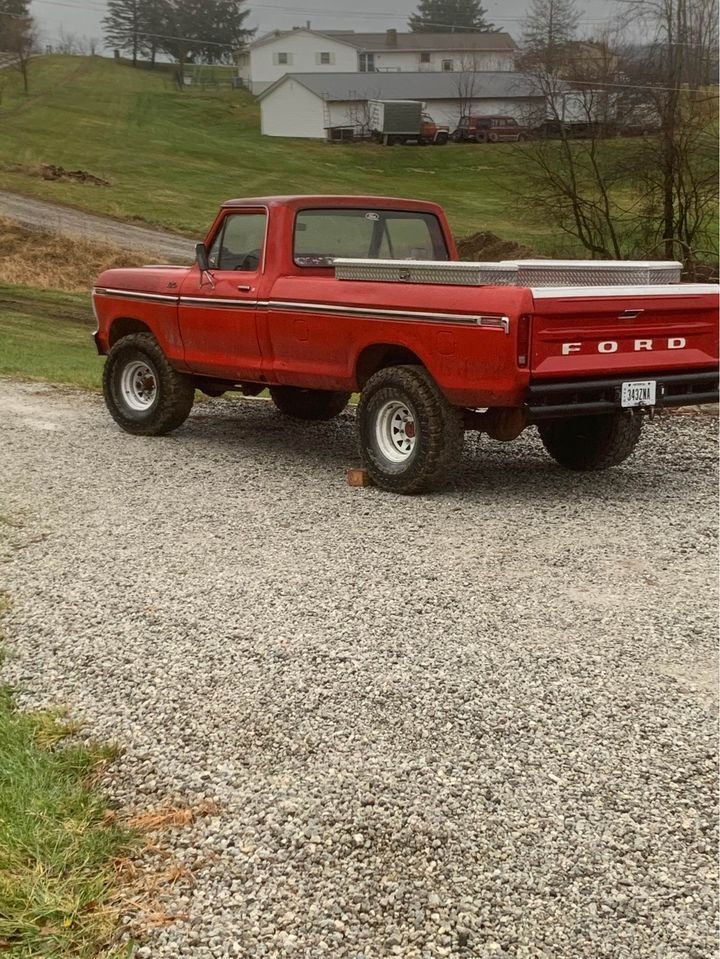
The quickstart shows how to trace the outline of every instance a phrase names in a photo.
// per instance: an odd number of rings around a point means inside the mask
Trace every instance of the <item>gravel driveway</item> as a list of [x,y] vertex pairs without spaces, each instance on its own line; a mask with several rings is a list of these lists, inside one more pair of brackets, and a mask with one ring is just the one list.
[[17,221],[22,224],[52,232],[98,241],[128,250],[150,251],[173,262],[191,262],[194,256],[194,241],[176,234],[123,222],[47,201],[34,199],[0,190],[0,215]]
[[30,704],[67,702],[97,736],[126,746],[112,789],[131,807],[155,806],[177,796],[193,804],[216,799],[220,811],[169,837],[175,856],[195,869],[195,885],[168,890],[169,908],[184,917],[152,935],[139,957],[297,957],[343,959],[482,957],[522,959],[708,959],[715,954],[715,828],[716,422],[711,416],[675,416],[656,423],[626,466],[597,476],[567,474],[545,457],[534,431],[510,446],[468,437],[463,471],[453,492],[411,499],[346,486],[343,470],[356,463],[351,412],[329,425],[292,425],[262,401],[212,401],[197,406],[189,422],[169,439],[133,438],[118,431],[95,396],[0,380],[3,513],[12,518],[1,577],[12,598],[5,679],[23,686]]

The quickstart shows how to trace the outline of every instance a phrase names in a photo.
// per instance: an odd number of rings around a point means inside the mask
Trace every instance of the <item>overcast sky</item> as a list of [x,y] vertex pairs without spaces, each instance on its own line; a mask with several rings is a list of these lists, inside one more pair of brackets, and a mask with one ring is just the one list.
[[[408,15],[417,7],[414,0],[368,0],[369,6],[360,13],[357,0],[249,0],[250,14],[247,23],[262,33],[278,28],[287,29],[310,20],[315,29],[354,29],[360,31],[384,30],[390,27],[406,29]],[[101,20],[105,11],[104,0],[32,0],[32,12],[39,23],[45,43],[53,43],[58,37],[62,27],[66,32],[87,37],[102,37]],[[518,38],[527,3],[523,0],[485,0],[489,20]],[[615,7],[613,0],[578,0],[578,7],[583,13],[580,29],[583,34],[594,33],[612,14]]]

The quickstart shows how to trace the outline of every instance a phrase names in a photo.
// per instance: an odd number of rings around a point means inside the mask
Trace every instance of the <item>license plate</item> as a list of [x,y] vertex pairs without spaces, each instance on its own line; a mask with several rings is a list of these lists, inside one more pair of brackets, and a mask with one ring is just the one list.
[[635,382],[623,382],[621,390],[621,407],[655,406],[656,401],[656,381],[639,381]]

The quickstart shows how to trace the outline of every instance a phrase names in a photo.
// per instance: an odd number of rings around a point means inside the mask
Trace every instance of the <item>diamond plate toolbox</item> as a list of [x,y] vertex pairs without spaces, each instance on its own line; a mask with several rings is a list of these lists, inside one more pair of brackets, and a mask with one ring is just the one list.
[[334,264],[336,278],[343,280],[376,281],[450,285],[497,285],[531,287],[647,286],[680,283],[681,263],[673,261],[622,261],[524,260],[493,262],[472,262],[336,258]]

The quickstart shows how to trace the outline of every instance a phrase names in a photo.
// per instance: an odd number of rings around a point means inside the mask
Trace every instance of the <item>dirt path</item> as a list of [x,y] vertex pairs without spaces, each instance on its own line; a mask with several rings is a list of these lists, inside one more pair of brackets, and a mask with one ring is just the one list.
[[27,226],[40,228],[61,234],[76,236],[114,245],[124,249],[150,251],[159,256],[175,261],[183,262],[193,258],[194,241],[175,234],[120,222],[110,218],[84,212],[62,205],[25,197],[0,190],[0,215],[13,219]]

